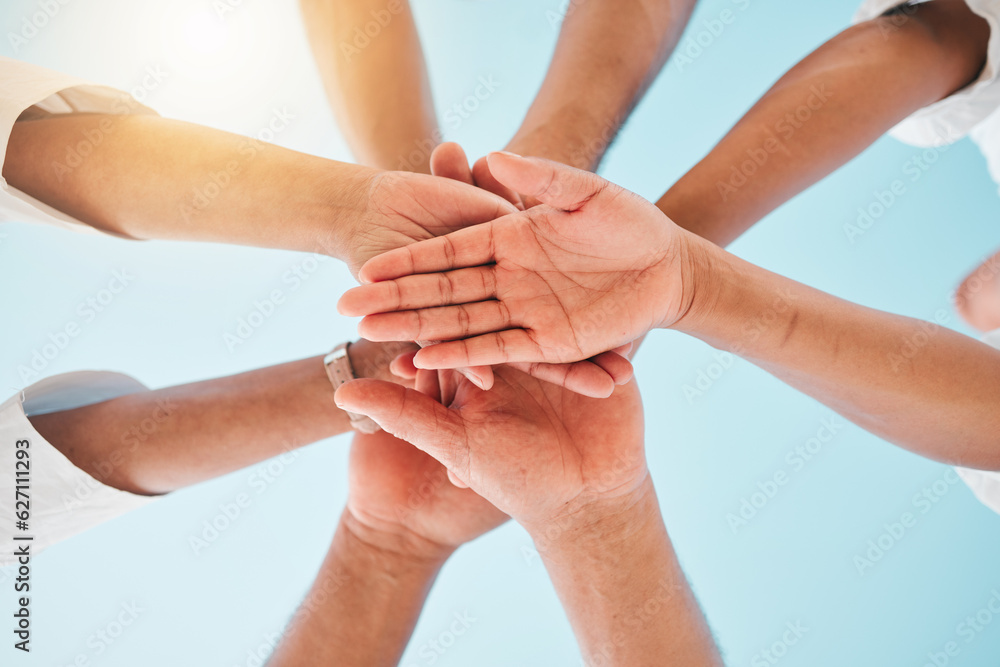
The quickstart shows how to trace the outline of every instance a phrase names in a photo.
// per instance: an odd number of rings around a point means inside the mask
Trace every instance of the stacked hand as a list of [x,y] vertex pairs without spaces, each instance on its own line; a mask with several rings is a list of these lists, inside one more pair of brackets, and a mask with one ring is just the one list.
[[[378,380],[356,380],[341,387],[336,394],[337,404],[345,410],[367,414],[389,433],[416,446],[444,465],[454,478],[527,527],[545,526],[611,503],[629,503],[648,479],[643,450],[643,423],[640,396],[634,382],[617,388],[610,399],[588,398],[504,366],[496,369],[496,382],[491,391],[483,391],[464,378],[456,378],[456,394],[447,406],[413,389]],[[450,515],[460,508],[449,506],[453,500],[467,500],[475,494],[449,485],[436,486],[432,501],[425,505],[429,513],[439,505]],[[369,469],[374,476],[376,466],[396,468],[405,464],[403,459],[378,462]],[[419,528],[429,538],[447,542],[437,529]],[[393,455],[408,458],[424,456],[412,450],[408,455],[401,449]],[[411,474],[411,485],[425,473],[416,470]],[[405,496],[393,498],[393,505],[406,504]],[[391,512],[381,512],[378,521],[389,521]],[[419,526],[421,519],[414,514],[410,524]],[[471,500],[467,511],[478,512]]]
[[[382,172],[370,178],[361,193],[364,213],[352,228],[351,237],[344,243],[351,249],[348,264],[354,272],[366,261],[381,253],[494,219],[516,211],[513,205],[499,197],[456,180],[403,172]],[[632,376],[632,367],[621,355],[598,350],[591,360],[574,359],[572,363],[541,363],[525,364],[521,368],[532,375],[590,396],[603,397],[609,395],[616,384],[627,382]],[[478,364],[462,364],[454,367],[466,369],[462,372],[482,388],[489,388],[493,381],[491,370]],[[437,340],[433,337],[401,335],[390,340]]]
[[362,335],[373,340],[447,340],[423,349],[414,357],[417,368],[439,369],[518,362],[564,363],[582,360],[627,344],[654,328],[675,325],[685,316],[693,300],[692,268],[697,252],[697,241],[642,198],[592,174],[544,160],[494,152],[489,158],[489,172],[506,188],[538,198],[544,205],[385,253],[366,262],[358,275],[365,285],[346,292],[338,306],[343,315],[366,316],[359,327]]

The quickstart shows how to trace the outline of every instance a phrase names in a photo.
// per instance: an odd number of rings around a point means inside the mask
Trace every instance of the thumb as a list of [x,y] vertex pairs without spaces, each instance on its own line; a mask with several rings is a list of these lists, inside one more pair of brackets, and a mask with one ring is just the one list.
[[577,210],[606,187],[608,182],[595,174],[545,159],[533,157],[523,157],[507,152],[493,152],[487,158],[490,173],[497,181],[523,196],[534,198],[554,208],[570,211]]
[[420,392],[386,381],[367,379],[359,379],[344,384],[336,391],[335,400],[338,407],[349,412],[364,414],[376,422],[382,429],[396,437],[406,441],[429,454],[450,469],[454,466],[457,471],[464,471],[467,464],[466,447],[466,426],[459,414]]

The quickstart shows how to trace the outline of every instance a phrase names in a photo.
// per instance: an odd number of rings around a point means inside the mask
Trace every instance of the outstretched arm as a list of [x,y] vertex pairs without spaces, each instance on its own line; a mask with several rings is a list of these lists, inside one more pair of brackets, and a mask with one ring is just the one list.
[[[12,186],[45,203],[98,229],[132,238],[206,241],[323,253],[344,260],[354,273],[367,258],[386,250],[490,219],[514,209],[500,198],[464,184],[419,174],[386,172],[319,158],[226,132],[154,116],[121,116],[97,114],[71,114],[19,121],[13,126],[2,174]],[[68,151],[84,137],[101,137],[82,160],[67,160]]]
[[517,132],[506,148],[518,154],[542,157],[590,171],[596,170],[604,154],[633,109],[657,75],[681,36],[697,0],[570,0],[567,4],[556,49],[542,85]]
[[[333,404],[334,392],[320,356],[236,375],[134,394],[79,408],[29,417],[32,424],[42,436],[81,469],[109,486],[144,495],[162,494],[232,472],[308,444],[352,430],[348,417]],[[392,380],[389,367],[395,356],[409,347],[404,344],[376,344],[361,340],[348,349],[357,376]]]
[[440,140],[424,57],[408,0],[299,0],[310,43],[333,111],[348,143],[360,163],[383,169],[429,173],[430,152]]
[[[712,151],[671,187],[656,205],[679,225],[721,246],[728,244],[771,211],[853,158],[904,118],[966,86],[977,77],[984,64],[990,29],[986,21],[971,11],[964,0],[936,0],[853,26],[827,42],[788,71],[746,114]],[[941,141],[952,141],[957,137],[941,137]]]

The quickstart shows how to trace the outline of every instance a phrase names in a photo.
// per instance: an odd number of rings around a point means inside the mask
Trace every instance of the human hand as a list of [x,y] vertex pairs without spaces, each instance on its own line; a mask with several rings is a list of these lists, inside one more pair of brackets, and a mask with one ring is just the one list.
[[338,307],[344,315],[366,315],[359,328],[363,336],[376,340],[411,338],[449,341],[423,348],[415,357],[415,366],[430,369],[515,362],[575,362],[630,342],[654,328],[676,325],[688,311],[693,299],[692,265],[698,253],[698,241],[641,198],[592,174],[544,160],[496,153],[489,156],[492,173],[509,189],[534,195],[547,204],[449,235],[393,251],[370,260],[359,274],[365,284],[344,294]]
[[470,226],[489,221],[515,211],[514,206],[496,195],[454,180],[401,171],[373,172],[362,180],[355,194],[357,214],[350,217],[352,221],[341,243],[344,247],[342,255],[355,278],[363,263],[375,256],[420,241],[434,238]]
[[[514,211],[513,206],[496,196],[474,187],[448,179],[405,172],[380,172],[368,180],[365,214],[357,218],[346,246],[350,250],[346,260],[353,272],[366,260],[385,251],[483,222]],[[624,359],[604,356],[598,359],[570,364],[533,364],[527,371],[547,381],[563,384],[588,395],[605,396],[611,393],[615,384],[629,381],[632,373],[631,366]],[[462,373],[487,390],[493,383],[492,369],[470,365],[461,367]],[[419,340],[423,339],[400,338],[394,340]]]
[[609,399],[592,399],[535,379],[506,365],[495,369],[496,381],[492,391],[482,391],[464,379],[458,378],[454,397],[447,407],[416,391],[389,383],[372,380],[357,380],[343,385],[336,394],[337,405],[346,410],[367,414],[388,432],[416,445],[446,466],[452,478],[471,489],[530,529],[585,512],[599,503],[627,502],[643,487],[648,475],[643,450],[642,404],[634,382],[617,388]]
[[444,560],[459,546],[503,524],[509,517],[472,491],[449,483],[445,468],[430,456],[411,445],[383,431],[372,435],[357,434],[352,444],[349,463],[349,481],[350,489],[345,516],[351,530],[365,541],[378,547],[425,559]]

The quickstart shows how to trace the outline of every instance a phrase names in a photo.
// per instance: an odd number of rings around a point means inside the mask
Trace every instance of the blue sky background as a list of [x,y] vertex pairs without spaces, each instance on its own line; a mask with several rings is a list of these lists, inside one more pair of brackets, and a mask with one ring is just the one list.
[[[1000,617],[970,633],[959,624],[984,607],[1000,584],[1000,518],[978,504],[964,486],[947,484],[947,468],[906,453],[841,421],[832,440],[799,469],[785,456],[817,433],[832,412],[741,360],[722,371],[711,348],[679,334],[652,335],[636,360],[647,409],[649,457],[669,530],[729,664],[749,666],[795,622],[809,630],[778,662],[784,666],[923,665],[950,640],[961,649],[947,664],[968,667],[995,665],[1000,651]],[[313,578],[345,499],[347,435],[310,446],[288,465],[272,463],[273,482],[258,494],[250,478],[267,464],[183,491],[53,548],[34,561],[34,653],[16,654],[1,622],[0,663],[65,667],[81,657],[98,667],[255,664],[247,655],[282,627]],[[78,304],[104,287],[115,269],[127,269],[136,280],[44,369],[44,375],[84,369],[122,370],[155,387],[209,378],[324,352],[353,335],[355,323],[335,314],[336,299],[352,283],[344,267],[294,253],[179,243],[134,243],[21,224],[0,226],[1,384],[5,398],[23,384],[16,369],[76,314]],[[961,278],[1000,244],[1000,200],[977,150],[966,139],[945,152],[914,182],[905,170],[922,151],[885,138],[842,170],[775,212],[732,248],[753,262],[856,302],[925,319],[945,308],[949,326],[964,330],[950,306],[950,293]],[[139,84],[147,67],[159,67],[169,75],[145,100],[163,114],[249,135],[257,135],[277,110],[295,117],[274,142],[299,150],[350,160],[324,98],[293,0],[240,2],[218,17],[227,0],[179,0],[163,3],[69,2],[18,53],[2,38],[0,52],[127,90]],[[780,73],[849,23],[854,1],[703,0],[678,50],[692,61],[671,60],[614,145],[601,173],[653,200],[703,155]],[[518,124],[542,78],[559,29],[557,0],[437,0],[415,4],[443,129],[476,156],[503,146]],[[447,630],[454,614],[467,612],[478,620],[434,665],[580,665],[571,631],[525,531],[509,525],[460,550],[442,571],[402,665],[431,665],[421,647]],[[222,338],[274,288],[286,290],[289,300],[243,345],[230,352]],[[843,229],[896,178],[906,180],[906,191],[866,234],[850,242]],[[195,555],[187,541],[241,492],[251,496],[251,504],[207,550]],[[853,559],[907,510],[917,523],[871,568],[860,574]],[[733,531],[726,517],[778,471],[789,480],[747,524]],[[446,123],[444,113],[475,90],[479,77],[493,77],[499,87],[466,121]],[[116,618],[124,603],[142,608],[135,623],[103,649],[92,637]],[[7,0],[0,11],[1,32],[17,31],[38,6],[30,0]],[[0,618],[10,619],[15,599],[8,573],[0,570]],[[915,496],[936,483],[945,490],[934,504],[917,505]],[[684,396],[702,372],[717,376],[701,396]],[[293,291],[282,277],[296,266],[312,273]],[[706,26],[728,8],[736,18],[717,35]]]

